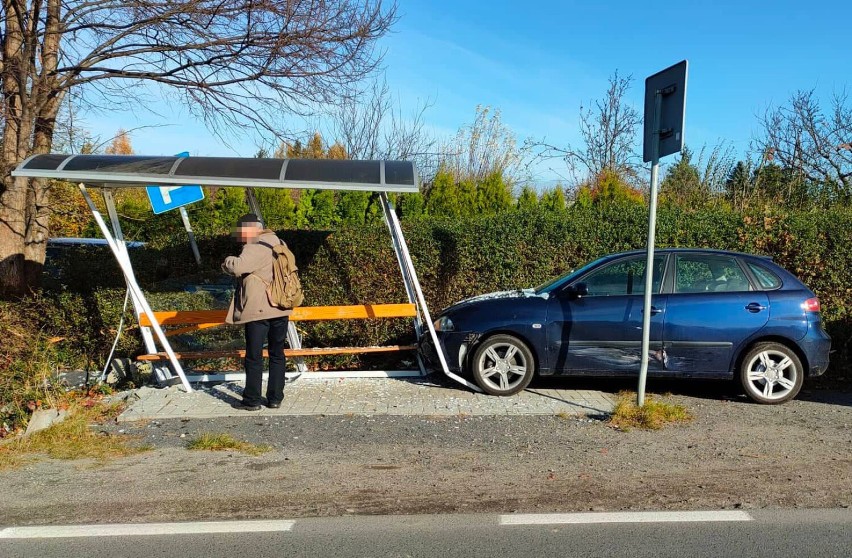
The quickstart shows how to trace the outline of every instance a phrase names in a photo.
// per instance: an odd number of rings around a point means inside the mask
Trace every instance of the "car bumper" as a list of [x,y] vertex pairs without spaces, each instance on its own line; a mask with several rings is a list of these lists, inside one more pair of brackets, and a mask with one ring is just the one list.
[[829,363],[829,358],[831,347],[831,339],[819,324],[811,324],[807,334],[799,343],[807,358],[808,362],[808,374],[811,376],[818,376],[823,374],[827,370]]
[[[437,336],[442,347],[444,356],[450,371],[459,374],[465,370],[469,349],[480,335],[470,332],[446,332],[438,331]],[[419,353],[430,368],[440,369],[441,365],[431,336],[427,331],[422,337],[418,345]]]

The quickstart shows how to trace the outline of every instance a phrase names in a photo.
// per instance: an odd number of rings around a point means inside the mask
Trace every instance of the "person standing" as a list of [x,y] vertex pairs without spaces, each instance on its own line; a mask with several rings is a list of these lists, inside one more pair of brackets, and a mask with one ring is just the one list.
[[284,243],[272,231],[264,228],[260,219],[254,214],[247,214],[239,219],[233,233],[237,240],[243,244],[240,256],[228,256],[222,265],[223,271],[235,277],[235,290],[226,318],[226,323],[243,324],[245,330],[246,352],[244,363],[246,374],[246,383],[241,402],[233,407],[251,411],[260,411],[262,403],[263,343],[268,342],[269,366],[269,376],[266,393],[268,408],[279,408],[283,399],[286,362],[284,353],[289,317],[292,313],[292,309],[285,309],[271,305],[266,288],[273,280],[274,246]]

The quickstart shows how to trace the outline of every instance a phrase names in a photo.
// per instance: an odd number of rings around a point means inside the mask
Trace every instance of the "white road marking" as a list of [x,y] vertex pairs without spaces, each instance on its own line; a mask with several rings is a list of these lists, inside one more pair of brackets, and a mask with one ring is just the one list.
[[27,539],[93,537],[139,536],[226,533],[269,532],[290,531],[295,522],[282,520],[260,520],[256,521],[225,521],[166,523],[82,525],[56,526],[9,527],[0,530],[0,539]]
[[500,525],[532,525],[567,524],[624,523],[690,522],[715,522],[752,521],[753,517],[745,511],[723,511],[647,512],[614,512],[550,514],[516,514],[500,516]]

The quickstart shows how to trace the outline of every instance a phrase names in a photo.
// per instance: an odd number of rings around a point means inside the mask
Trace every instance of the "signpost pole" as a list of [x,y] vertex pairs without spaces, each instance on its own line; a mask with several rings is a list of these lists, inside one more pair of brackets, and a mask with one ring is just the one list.
[[[637,406],[642,407],[645,402],[645,390],[650,358],[651,325],[652,315],[664,312],[664,308],[657,309],[652,306],[654,283],[654,258],[657,203],[659,184],[659,161],[661,157],[680,152],[683,148],[688,62],[684,60],[645,79],[643,162],[651,162],[651,173],[647,244],[647,258],[645,272],[645,283],[643,297],[642,332],[639,379],[637,391]],[[660,361],[665,362],[665,346],[662,346]],[[663,341],[661,326],[656,341]],[[659,322],[666,316],[662,315],[655,320]]]
[[179,210],[185,229],[187,232],[193,254],[196,261],[197,265],[201,266],[201,259],[199,250],[189,219],[188,213],[185,207],[180,207]]
[[655,102],[652,147],[652,159],[649,210],[647,248],[647,258],[645,276],[641,356],[641,362],[637,395],[637,405],[640,407],[644,405],[645,397],[645,390],[650,354],[650,324],[653,289],[655,234],[658,184],[660,120],[662,100],[662,92],[658,89],[655,93]]

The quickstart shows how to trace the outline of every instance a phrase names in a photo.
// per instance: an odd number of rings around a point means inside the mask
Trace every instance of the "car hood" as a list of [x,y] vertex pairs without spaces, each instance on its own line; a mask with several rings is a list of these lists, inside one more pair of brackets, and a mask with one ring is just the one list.
[[462,300],[445,309],[443,313],[461,308],[494,300],[503,299],[543,298],[546,299],[550,296],[547,293],[537,294],[534,289],[516,289],[512,290],[500,291],[473,296]]

